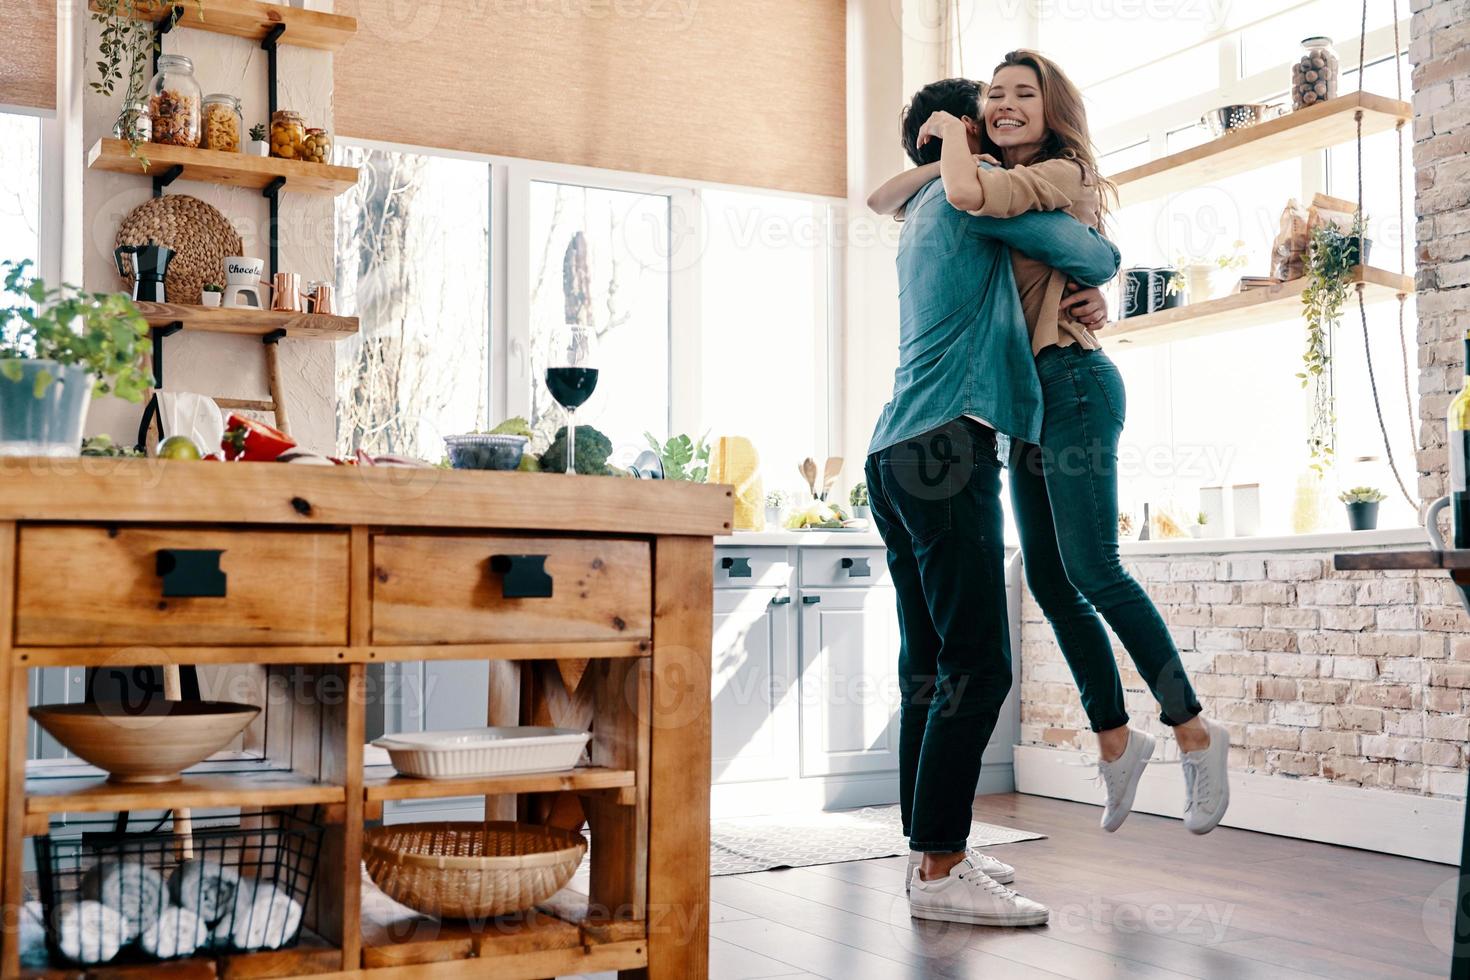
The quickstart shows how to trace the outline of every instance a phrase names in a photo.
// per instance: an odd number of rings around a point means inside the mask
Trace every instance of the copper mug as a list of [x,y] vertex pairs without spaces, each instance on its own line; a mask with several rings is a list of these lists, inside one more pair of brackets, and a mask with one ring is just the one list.
[[314,314],[331,315],[335,314],[334,305],[334,297],[335,289],[333,284],[323,281],[313,281],[308,284],[306,293],[309,304],[309,311]]
[[278,272],[273,275],[271,309],[275,312],[303,312],[303,295],[301,291],[301,277],[299,273]]

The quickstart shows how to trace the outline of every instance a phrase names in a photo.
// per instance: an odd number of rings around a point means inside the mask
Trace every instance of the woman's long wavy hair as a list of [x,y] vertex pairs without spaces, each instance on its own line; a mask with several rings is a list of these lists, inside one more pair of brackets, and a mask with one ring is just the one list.
[[[1047,132],[1037,160],[1068,159],[1077,161],[1084,168],[1085,180],[1098,184],[1101,216],[1105,217],[1110,209],[1109,198],[1115,204],[1117,200],[1117,187],[1101,173],[1090,134],[1082,93],[1056,63],[1044,55],[1030,49],[1019,49],[1007,53],[993,71],[1019,66],[1030,67],[1037,75],[1044,108],[1044,125]],[[982,124],[980,133],[981,151],[1003,161],[1003,150],[990,139],[987,128]]]

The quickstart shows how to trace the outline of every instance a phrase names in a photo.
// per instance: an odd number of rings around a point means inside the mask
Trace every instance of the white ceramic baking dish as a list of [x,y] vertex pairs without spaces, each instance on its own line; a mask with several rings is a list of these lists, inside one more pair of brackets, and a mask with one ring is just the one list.
[[382,737],[371,744],[388,751],[392,765],[401,774],[425,778],[460,778],[565,771],[575,768],[590,737],[590,733],[570,729],[525,726],[521,727],[491,727],[399,734]]

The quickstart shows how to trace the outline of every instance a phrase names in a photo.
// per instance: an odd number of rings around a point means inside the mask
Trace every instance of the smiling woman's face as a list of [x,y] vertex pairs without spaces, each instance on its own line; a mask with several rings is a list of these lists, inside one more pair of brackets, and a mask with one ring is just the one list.
[[983,112],[987,135],[994,144],[1005,150],[1038,145],[1044,141],[1046,134],[1044,106],[1038,75],[1030,66],[1019,65],[1002,67],[994,76],[984,101]]

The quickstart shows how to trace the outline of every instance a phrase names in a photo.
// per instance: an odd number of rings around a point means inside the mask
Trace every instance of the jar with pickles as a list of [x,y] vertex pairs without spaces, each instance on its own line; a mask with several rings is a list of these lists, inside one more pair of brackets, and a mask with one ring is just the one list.
[[201,116],[201,90],[195,77],[192,61],[187,57],[179,55],[161,55],[158,60],[158,69],[150,85],[149,112],[151,118],[152,142],[179,146],[198,147],[200,140]]
[[305,147],[306,131],[302,117],[299,113],[289,110],[280,110],[272,113],[270,131],[270,156],[283,159],[305,159]]
[[324,128],[307,128],[304,142],[302,158],[308,162],[327,164],[332,163],[332,137]]
[[202,146],[207,149],[225,152],[237,153],[242,150],[243,116],[240,99],[229,94],[217,93],[205,97],[203,101]]

